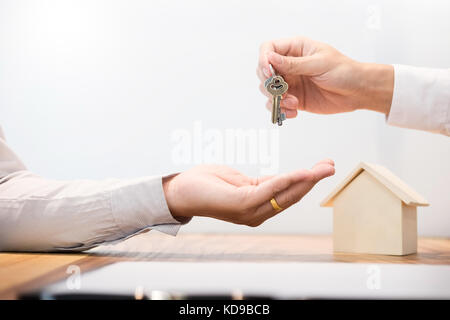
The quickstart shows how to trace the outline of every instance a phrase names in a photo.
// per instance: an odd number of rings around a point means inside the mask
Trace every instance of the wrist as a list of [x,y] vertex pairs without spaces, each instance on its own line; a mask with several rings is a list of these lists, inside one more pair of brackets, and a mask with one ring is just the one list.
[[176,196],[176,188],[173,182],[174,178],[179,174],[175,174],[173,175],[167,176],[162,178],[162,184],[166,202],[169,210],[173,217],[175,219],[181,222],[184,222],[188,217],[187,216],[182,214],[177,208],[176,201],[177,197]]
[[394,85],[394,71],[393,66],[389,65],[370,63],[359,63],[360,85],[361,93],[359,109],[365,109],[379,112],[388,115],[391,107]]

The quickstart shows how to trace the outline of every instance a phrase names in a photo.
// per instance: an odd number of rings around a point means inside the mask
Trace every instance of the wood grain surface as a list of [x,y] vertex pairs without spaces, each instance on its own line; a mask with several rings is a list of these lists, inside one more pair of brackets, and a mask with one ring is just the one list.
[[84,253],[0,253],[0,299],[16,299],[19,293],[35,290],[45,285],[70,276],[66,272],[69,265],[77,265],[84,272],[109,264],[120,261],[194,261],[230,261],[265,262],[269,261],[318,262],[371,263],[445,264],[450,264],[450,239],[436,238],[419,238],[418,245],[418,253],[405,256],[397,256],[333,253],[331,236],[232,234],[180,234],[176,237],[169,236],[155,232],[151,232],[134,237],[115,245],[109,246],[101,246]]

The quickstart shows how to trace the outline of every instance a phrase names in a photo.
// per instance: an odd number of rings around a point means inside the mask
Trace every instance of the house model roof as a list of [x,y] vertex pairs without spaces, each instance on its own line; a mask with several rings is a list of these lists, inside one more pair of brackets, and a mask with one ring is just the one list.
[[420,206],[427,206],[429,205],[426,199],[425,199],[392,173],[392,172],[382,166],[365,162],[361,162],[327,197],[321,202],[321,206],[325,207],[329,207],[333,206],[333,201],[336,196],[362,172],[365,171],[386,187],[388,189],[407,205]]

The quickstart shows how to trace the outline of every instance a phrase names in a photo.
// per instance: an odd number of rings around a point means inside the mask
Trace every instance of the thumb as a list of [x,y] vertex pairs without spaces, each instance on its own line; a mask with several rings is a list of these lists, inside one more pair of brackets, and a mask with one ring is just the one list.
[[278,72],[285,75],[307,75],[311,76],[317,73],[317,68],[318,66],[317,59],[314,55],[312,56],[298,57],[284,56],[274,52],[270,52],[268,55],[268,60],[277,71]]

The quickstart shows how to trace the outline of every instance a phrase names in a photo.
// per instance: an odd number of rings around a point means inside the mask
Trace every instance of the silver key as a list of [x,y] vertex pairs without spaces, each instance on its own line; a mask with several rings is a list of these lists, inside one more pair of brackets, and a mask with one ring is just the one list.
[[265,82],[265,87],[268,92],[273,96],[272,111],[271,119],[273,124],[278,123],[279,127],[286,118],[285,113],[281,113],[281,109],[280,105],[282,96],[288,89],[288,85],[281,76],[277,74],[274,70],[271,65],[269,65],[271,69],[272,77],[268,78]]

